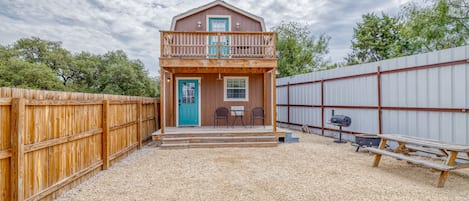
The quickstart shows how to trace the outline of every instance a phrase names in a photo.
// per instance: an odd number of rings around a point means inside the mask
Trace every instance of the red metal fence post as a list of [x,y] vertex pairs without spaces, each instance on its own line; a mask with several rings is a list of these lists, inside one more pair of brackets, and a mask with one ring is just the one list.
[[325,136],[324,135],[325,123],[324,111],[325,112],[324,95],[324,80],[321,80],[321,116],[322,120],[321,127],[321,135]]
[[290,82],[288,82],[287,87],[287,123],[290,124]]
[[382,132],[382,116],[381,99],[381,75],[380,66],[378,66],[377,69],[377,91],[378,111],[378,126],[379,134],[383,133]]

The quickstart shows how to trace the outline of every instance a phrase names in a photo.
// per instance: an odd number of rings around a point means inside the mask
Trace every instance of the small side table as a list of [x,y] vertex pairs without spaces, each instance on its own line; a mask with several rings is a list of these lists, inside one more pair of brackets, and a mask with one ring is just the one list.
[[241,123],[242,123],[243,127],[246,127],[244,123],[243,117],[245,112],[248,112],[245,110],[231,110],[232,114],[234,114],[233,117],[234,115],[234,119],[232,123],[232,127],[234,127],[235,124],[237,119],[240,119]]

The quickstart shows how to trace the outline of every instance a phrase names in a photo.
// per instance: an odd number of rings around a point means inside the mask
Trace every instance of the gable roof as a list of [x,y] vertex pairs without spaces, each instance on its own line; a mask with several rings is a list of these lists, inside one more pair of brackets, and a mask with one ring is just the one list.
[[190,10],[175,16],[172,20],[171,26],[171,30],[173,31],[175,30],[176,22],[181,19],[202,11],[219,5],[230,9],[250,18],[256,21],[260,22],[262,30],[262,31],[266,31],[264,22],[263,18],[250,13],[246,11],[240,9],[232,5],[227,3],[222,0],[217,0],[210,3]]

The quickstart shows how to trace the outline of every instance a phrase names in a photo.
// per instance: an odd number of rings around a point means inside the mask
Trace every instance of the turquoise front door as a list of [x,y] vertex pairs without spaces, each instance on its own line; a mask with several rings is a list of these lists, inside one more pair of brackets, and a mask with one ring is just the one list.
[[198,80],[186,79],[179,79],[178,82],[178,122],[179,126],[199,126],[199,99],[198,95],[199,85]]
[[[228,57],[229,51],[228,44],[229,46],[229,38],[230,37],[221,35],[221,36],[215,35],[217,36],[209,36],[209,41],[208,39],[209,45],[209,53],[210,57],[214,57],[212,58],[218,57],[219,53],[221,58]],[[209,32],[228,32],[229,30],[229,18],[226,18],[216,17],[214,18],[209,18],[209,22],[208,29]]]

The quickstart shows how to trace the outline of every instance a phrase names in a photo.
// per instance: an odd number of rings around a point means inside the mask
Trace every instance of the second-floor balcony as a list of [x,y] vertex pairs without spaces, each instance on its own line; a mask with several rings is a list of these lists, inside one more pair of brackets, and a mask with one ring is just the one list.
[[196,59],[264,59],[276,59],[275,42],[275,33],[271,32],[187,32],[161,31],[161,53],[160,58],[168,58],[175,59],[179,58]]

